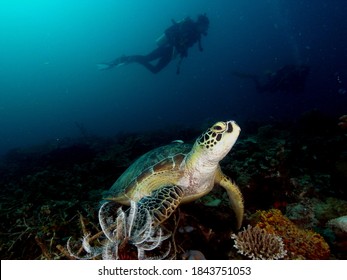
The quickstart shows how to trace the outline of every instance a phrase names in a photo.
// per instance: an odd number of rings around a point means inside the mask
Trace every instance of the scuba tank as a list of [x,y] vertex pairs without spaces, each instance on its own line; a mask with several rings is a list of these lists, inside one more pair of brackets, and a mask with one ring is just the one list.
[[161,36],[156,39],[156,44],[158,47],[166,45],[168,43],[168,39],[165,33],[164,32]]

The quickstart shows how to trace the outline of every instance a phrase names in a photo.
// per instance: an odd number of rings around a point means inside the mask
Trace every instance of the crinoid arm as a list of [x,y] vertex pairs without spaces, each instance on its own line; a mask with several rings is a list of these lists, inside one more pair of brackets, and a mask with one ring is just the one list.
[[[100,208],[98,213],[99,221],[100,226],[104,234],[109,241],[113,242],[124,239],[127,235],[127,230],[126,215],[120,206],[116,212],[114,207],[111,207],[115,204],[112,202],[105,202]],[[114,212],[118,213],[117,214],[116,218],[114,218]]]
[[161,260],[165,259],[169,256],[171,249],[171,244],[169,241],[166,249],[163,253],[155,255],[156,256],[146,256],[145,253],[146,250],[142,248],[138,248],[138,259],[141,260]]
[[[130,201],[130,208],[124,211],[120,206],[116,211],[113,202],[107,202],[100,207],[99,214],[99,222],[103,232],[107,239],[103,246],[102,253],[102,259],[118,259],[127,255],[128,246],[132,246],[137,249],[138,257],[145,258],[144,251],[151,251],[159,247],[163,241],[169,238],[171,234],[163,234],[163,232],[159,225],[155,226],[153,220],[151,213],[145,208],[139,206],[135,201]],[[92,250],[90,247],[86,246],[87,250]],[[163,256],[167,256],[166,251]]]
[[152,232],[150,232],[150,236],[143,242],[139,244],[138,243],[138,248],[144,249],[144,250],[148,251],[153,250],[161,245],[164,240],[168,239],[171,235],[172,234],[164,235],[163,234],[163,230],[158,226],[157,228],[153,228]]
[[145,219],[144,221],[141,216],[141,220],[141,227],[140,228],[137,224],[136,230],[132,236],[132,243],[137,246],[139,244],[141,244],[150,238],[153,232],[153,220],[148,210],[147,209],[143,209],[145,213]]
[[118,252],[119,248],[117,243],[116,242],[112,242],[108,240],[104,246],[103,248],[102,255],[102,259],[105,260],[118,260],[119,258]]
[[131,201],[130,204],[129,214],[127,219],[127,223],[128,237],[133,236],[133,231],[136,230],[137,225],[136,222],[138,214],[138,206],[136,202],[135,201]]
[[[98,213],[100,226],[102,231],[91,238],[89,234],[85,233],[78,248],[76,242],[72,243],[70,238],[67,243],[67,249],[70,255],[76,259],[91,259],[101,255],[104,260],[134,257],[131,252],[137,251],[139,259],[148,259],[152,258],[159,259],[164,258],[169,254],[171,246],[170,242],[165,248],[165,253],[161,247],[163,241],[169,238],[172,234],[164,234],[159,224],[155,225],[153,215],[144,205],[131,201],[129,209],[123,211],[122,207],[116,208],[114,202],[106,202],[100,208]],[[106,238],[101,242],[102,246],[96,247],[92,247],[92,240],[95,240],[95,236],[99,236],[103,234]],[[145,251],[150,252],[149,256],[145,256]],[[76,253],[74,253],[74,248],[77,248]]]
[[67,244],[67,249],[70,255],[71,256],[76,259],[82,260],[86,260],[94,258],[102,254],[102,248],[100,247],[92,247],[89,242],[89,236],[91,235],[87,235],[82,238],[82,248],[86,251],[84,252],[88,253],[83,256],[80,256],[79,253],[80,252],[74,253],[71,246],[71,237],[68,239]]
[[[138,259],[149,259],[145,255],[145,251],[152,251],[160,247],[163,241],[169,238],[171,234],[164,235],[163,231],[160,227],[160,225],[154,225],[152,217],[150,211],[142,207],[138,207],[137,203],[132,201],[127,221],[128,225],[128,233],[129,243],[130,243],[136,246],[138,253]],[[169,254],[165,252],[163,258]],[[142,209],[140,214],[139,209]]]

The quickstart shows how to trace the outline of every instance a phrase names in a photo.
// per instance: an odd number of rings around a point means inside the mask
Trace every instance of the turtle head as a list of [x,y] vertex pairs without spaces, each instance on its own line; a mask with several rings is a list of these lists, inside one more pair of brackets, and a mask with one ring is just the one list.
[[216,123],[208,129],[197,139],[195,144],[195,148],[201,150],[201,154],[206,155],[208,161],[213,162],[218,162],[224,158],[228,153],[231,149],[235,143],[238,137],[240,132],[240,128],[235,121],[221,121]]

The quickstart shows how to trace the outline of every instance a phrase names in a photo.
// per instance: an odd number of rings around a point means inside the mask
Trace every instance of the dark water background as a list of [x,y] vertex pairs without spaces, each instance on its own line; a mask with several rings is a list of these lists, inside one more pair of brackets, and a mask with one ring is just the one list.
[[[337,117],[347,113],[347,2],[343,0],[240,0],[236,1],[226,0],[211,1],[207,0],[145,0],[37,1],[1,0],[0,8],[0,155],[15,147],[24,147],[50,140],[57,141],[66,137],[78,137],[83,129],[100,136],[111,136],[119,132],[150,130],[177,125],[199,125],[219,119],[235,119],[240,125],[249,120],[263,120],[294,119],[307,111],[315,109]],[[175,74],[177,62],[173,62],[159,74],[151,74],[139,65],[131,65],[100,73],[96,69],[97,63],[111,60],[122,54],[144,54],[155,48],[155,40],[171,23],[171,19],[178,20],[186,16],[194,17],[200,13],[206,13],[210,19],[210,29],[207,37],[202,38],[204,50],[201,54],[196,46],[189,50],[189,56],[183,62],[180,76]],[[312,67],[305,92],[300,94],[263,94],[257,93],[252,82],[231,76],[232,71],[239,71],[262,75],[283,65],[304,63]]]

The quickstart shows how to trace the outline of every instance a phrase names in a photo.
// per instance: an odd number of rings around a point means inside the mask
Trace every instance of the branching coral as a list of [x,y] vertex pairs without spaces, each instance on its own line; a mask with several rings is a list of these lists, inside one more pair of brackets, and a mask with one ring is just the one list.
[[145,208],[140,213],[136,202],[132,201],[131,206],[128,211],[123,211],[121,207],[117,209],[117,216],[114,218],[112,213],[114,209],[112,207],[113,202],[106,202],[100,207],[99,214],[99,221],[102,231],[98,236],[104,235],[107,238],[102,242],[101,246],[92,246],[91,244],[96,238],[86,234],[82,239],[82,247],[86,253],[82,258],[79,254],[81,250],[77,253],[72,252],[71,237],[68,241],[67,248],[70,255],[78,259],[91,259],[101,255],[103,259],[124,259],[133,258],[132,252],[135,248],[137,252],[137,259],[161,259],[165,258],[169,255],[171,248],[170,242],[163,253],[158,255],[146,256],[145,252],[159,248],[163,241],[169,238],[170,234],[164,234],[162,229],[158,226],[154,226],[152,217]]
[[275,209],[271,209],[267,211],[257,211],[252,218],[253,222],[256,226],[265,230],[266,232],[280,236],[283,240],[285,250],[287,250],[289,259],[309,259],[313,260],[320,259],[328,259],[330,254],[329,246],[321,235],[311,230],[305,230],[298,228],[295,224],[282,214],[280,210]]
[[260,259],[265,260],[271,260],[280,259],[284,257],[287,253],[285,249],[283,243],[282,238],[274,234],[268,234],[265,230],[258,227],[253,227],[249,224],[247,228],[237,234],[232,234],[231,237],[235,242],[234,247],[239,251],[237,252],[241,254],[250,258],[254,260]]

